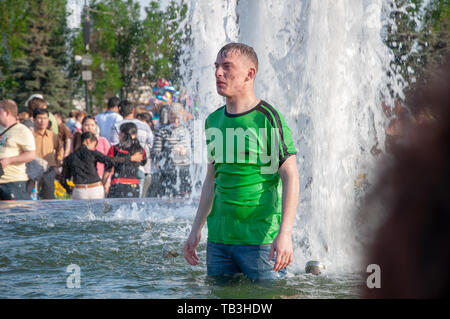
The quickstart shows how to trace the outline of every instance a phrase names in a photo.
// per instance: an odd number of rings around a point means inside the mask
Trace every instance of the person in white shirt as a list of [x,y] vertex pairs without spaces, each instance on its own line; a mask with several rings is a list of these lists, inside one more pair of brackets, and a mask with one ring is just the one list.
[[29,199],[26,189],[26,184],[28,180],[28,176],[26,172],[26,163],[31,162],[36,156],[35,149],[36,151],[35,141],[32,132],[25,126],[17,121],[17,114],[18,110],[17,105],[13,100],[0,100],[0,125],[4,128],[0,132],[0,200],[25,200]]
[[96,118],[97,125],[100,130],[100,136],[106,138],[111,145],[110,135],[112,127],[115,123],[123,120],[123,117],[119,113],[119,106],[120,99],[117,97],[113,97],[108,100],[107,110],[104,112],[97,115]]

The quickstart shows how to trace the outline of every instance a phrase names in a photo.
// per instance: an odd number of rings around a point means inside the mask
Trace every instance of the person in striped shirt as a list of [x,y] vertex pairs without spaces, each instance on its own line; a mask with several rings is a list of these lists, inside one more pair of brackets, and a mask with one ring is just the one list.
[[184,123],[185,115],[185,111],[182,105],[178,103],[173,103],[169,108],[169,124],[163,126],[156,132],[153,147],[151,153],[152,158],[159,173],[159,196],[181,196],[183,197],[190,194],[191,190],[190,164],[191,160],[191,139],[190,132]]

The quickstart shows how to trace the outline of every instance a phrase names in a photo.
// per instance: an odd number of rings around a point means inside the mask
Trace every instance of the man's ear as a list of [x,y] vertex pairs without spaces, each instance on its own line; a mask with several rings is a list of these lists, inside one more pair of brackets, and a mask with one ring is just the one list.
[[253,80],[255,79],[256,73],[256,68],[254,67],[250,67],[248,71],[246,81]]

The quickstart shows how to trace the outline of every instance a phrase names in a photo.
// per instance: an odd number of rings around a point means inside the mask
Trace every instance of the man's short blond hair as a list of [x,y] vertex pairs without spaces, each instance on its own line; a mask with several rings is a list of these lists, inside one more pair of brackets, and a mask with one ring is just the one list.
[[223,57],[227,55],[229,52],[236,51],[245,56],[253,63],[256,69],[257,72],[258,68],[258,58],[256,53],[253,48],[245,44],[233,42],[228,44],[221,48],[218,54],[219,55]]
[[18,112],[18,108],[16,103],[13,100],[7,99],[3,100],[0,100],[0,107],[5,110],[9,111],[13,117],[17,117]]

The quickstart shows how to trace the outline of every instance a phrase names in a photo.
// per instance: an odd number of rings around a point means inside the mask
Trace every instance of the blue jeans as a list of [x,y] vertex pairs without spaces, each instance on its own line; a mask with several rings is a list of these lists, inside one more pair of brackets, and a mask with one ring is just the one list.
[[263,245],[230,245],[219,243],[213,243],[208,240],[207,247],[207,272],[208,276],[217,277],[231,277],[242,272],[247,277],[253,281],[281,279],[286,273],[286,268],[277,272],[273,270],[275,258],[275,255],[271,261],[268,260],[271,248],[271,244]]
[[8,183],[0,184],[0,200],[28,200],[30,199],[28,194],[26,190],[26,182],[24,181],[22,182],[12,182]]

